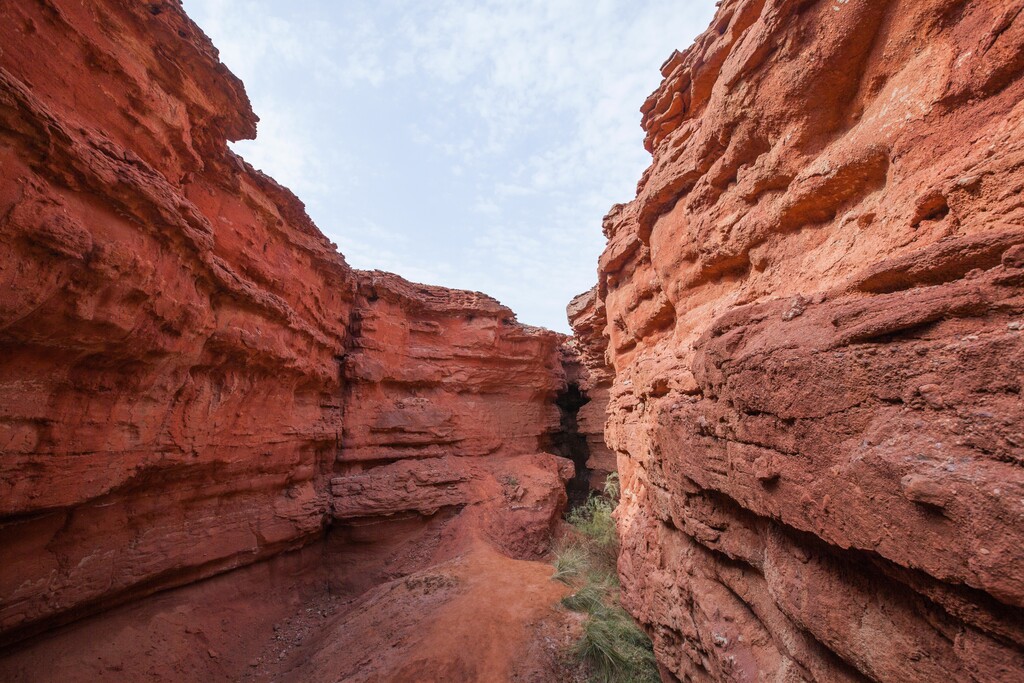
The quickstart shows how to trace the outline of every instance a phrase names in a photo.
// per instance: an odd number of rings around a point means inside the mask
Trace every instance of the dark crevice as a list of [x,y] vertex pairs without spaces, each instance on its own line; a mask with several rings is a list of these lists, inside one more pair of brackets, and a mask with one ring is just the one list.
[[577,417],[579,409],[591,400],[576,383],[569,383],[564,390],[556,396],[555,401],[560,413],[560,423],[558,431],[548,434],[548,451],[571,460],[575,467],[575,474],[567,483],[566,488],[569,500],[569,510],[585,502],[590,492],[590,482],[591,470],[586,466],[590,455],[589,448],[585,435],[579,432]]

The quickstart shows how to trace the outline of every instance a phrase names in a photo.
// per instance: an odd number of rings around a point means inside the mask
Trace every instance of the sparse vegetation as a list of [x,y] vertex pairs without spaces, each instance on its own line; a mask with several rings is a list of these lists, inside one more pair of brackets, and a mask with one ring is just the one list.
[[586,502],[569,513],[566,520],[578,531],[556,551],[554,578],[572,587],[574,591],[561,602],[567,608],[587,615],[582,635],[571,654],[587,667],[591,680],[604,683],[657,683],[660,679],[650,640],[619,603],[619,585],[616,567],[618,542],[612,514],[619,494],[619,480],[614,474],[607,479],[603,495],[592,495]]
[[586,551],[582,546],[574,544],[560,548],[554,560],[555,572],[552,578],[569,585],[573,585],[573,580],[581,574],[587,568],[589,559]]
[[590,665],[594,679],[603,683],[619,682],[640,683],[660,683],[660,678],[650,640],[625,611],[619,606],[610,607],[606,605],[597,611],[591,613],[584,626],[584,634],[575,649],[575,654]]

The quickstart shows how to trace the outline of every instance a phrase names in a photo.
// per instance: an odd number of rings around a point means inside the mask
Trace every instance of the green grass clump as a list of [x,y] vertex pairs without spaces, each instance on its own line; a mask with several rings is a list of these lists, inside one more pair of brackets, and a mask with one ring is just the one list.
[[600,585],[587,582],[573,593],[562,599],[562,604],[569,609],[579,612],[586,612],[590,614],[594,614],[603,608],[606,597],[606,591],[604,587]]
[[552,578],[571,585],[572,581],[587,569],[589,562],[589,558],[586,549],[578,545],[570,545],[557,551],[554,562],[555,572]]
[[589,542],[600,550],[617,549],[618,544],[615,524],[612,515],[614,508],[614,502],[604,496],[591,495],[585,503],[572,510],[568,516],[567,521],[589,540]]
[[593,678],[604,683],[628,682],[633,683],[657,683],[661,680],[650,640],[624,609],[617,605],[592,611],[584,626],[584,634],[575,647],[575,654],[589,665]]
[[606,483],[604,495],[592,495],[586,502],[569,513],[567,520],[578,532],[576,540],[571,541],[556,552],[554,578],[570,585],[575,591],[561,601],[566,608],[587,614],[582,636],[573,649],[572,655],[585,664],[592,680],[602,683],[643,683],[660,681],[651,641],[619,603],[619,585],[616,566],[618,550],[618,539],[612,514],[619,494],[619,483],[616,475],[611,475]]

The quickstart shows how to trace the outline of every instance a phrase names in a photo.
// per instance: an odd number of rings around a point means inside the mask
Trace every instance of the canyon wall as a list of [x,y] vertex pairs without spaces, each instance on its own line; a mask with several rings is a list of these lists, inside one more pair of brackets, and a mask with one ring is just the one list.
[[217,59],[217,52],[176,2],[97,1],[0,4],[0,549],[0,643],[17,640],[49,626],[155,591],[248,564],[319,539],[327,526],[474,508],[482,513],[478,531],[514,555],[543,552],[548,530],[564,504],[570,464],[540,451],[560,421],[554,400],[565,384],[559,357],[560,334],[519,325],[510,311],[484,295],[415,285],[390,274],[353,271],[313,224],[295,196],[230,152],[226,142],[254,137],[257,122],[241,84]]
[[654,157],[633,201],[608,213],[595,302],[569,308],[579,336],[596,349],[601,335],[613,370],[606,437],[617,454],[624,492],[617,516],[623,547],[619,563],[625,603],[651,634],[667,681],[1018,681],[1024,679],[1024,374],[1024,3],[1019,0],[723,0],[710,29],[662,66],[663,83],[642,107],[646,146]]
[[608,475],[616,471],[616,457],[605,441],[604,432],[610,389],[614,373],[608,363],[607,341],[603,334],[605,315],[603,301],[599,300],[596,287],[572,299],[567,308],[567,315],[575,335],[566,343],[564,367],[576,370],[567,377],[569,383],[575,383],[587,402],[578,409],[576,416],[576,430],[585,439],[587,456],[585,465],[588,470],[588,484],[591,489],[601,491]]

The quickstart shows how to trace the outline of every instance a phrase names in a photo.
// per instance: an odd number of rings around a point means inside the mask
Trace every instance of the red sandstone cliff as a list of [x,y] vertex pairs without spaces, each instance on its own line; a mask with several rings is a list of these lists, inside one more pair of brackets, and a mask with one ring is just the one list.
[[588,345],[601,328],[614,374],[606,432],[623,478],[623,501],[616,513],[624,549],[619,564],[627,607],[648,627],[668,680],[1018,681],[1024,679],[1024,414],[1020,396],[1024,356],[1024,4],[1019,0],[725,0],[709,30],[663,66],[664,82],[641,108],[652,164],[639,183],[637,198],[609,213],[594,314],[573,320]]
[[607,351],[607,341],[603,334],[605,323],[605,313],[603,303],[598,297],[596,287],[572,299],[567,308],[568,319],[574,331],[574,335],[567,344],[566,353],[571,360],[563,366],[577,369],[574,377],[567,377],[567,381],[575,382],[588,401],[577,411],[577,431],[586,438],[587,456],[586,467],[590,469],[589,483],[591,488],[600,491],[608,474],[616,471],[616,455],[606,444],[604,434],[609,392],[614,372],[608,364]]
[[215,49],[175,2],[12,2],[0,4],[0,549],[0,642],[16,640],[41,629],[160,589],[187,583],[321,539],[326,527],[359,528],[360,549],[390,534],[400,519],[458,515],[477,520],[460,533],[481,534],[513,556],[544,552],[550,528],[562,508],[571,465],[539,451],[559,422],[554,397],[564,384],[556,333],[518,325],[510,311],[484,295],[411,284],[391,274],[354,272],[310,221],[297,198],[230,152],[226,142],[254,136],[256,120],[241,85],[218,61]]

